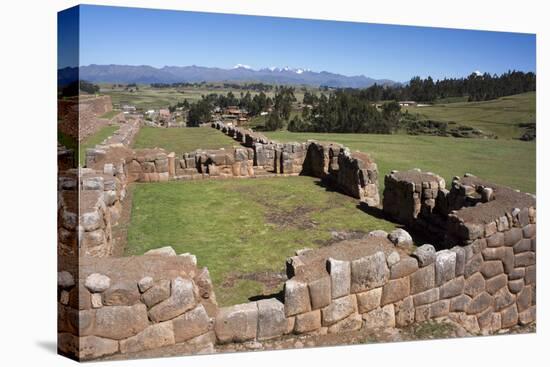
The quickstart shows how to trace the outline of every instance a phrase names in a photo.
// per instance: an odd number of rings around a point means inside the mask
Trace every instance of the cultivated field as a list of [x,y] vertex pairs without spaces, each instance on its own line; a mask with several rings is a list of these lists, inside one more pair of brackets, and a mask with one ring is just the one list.
[[174,152],[181,156],[182,153],[189,152],[199,149],[216,149],[225,147],[227,148],[239,144],[224,134],[209,127],[179,128],[168,128],[142,127],[136,137],[132,148],[140,149],[143,148],[153,148],[157,147],[166,149],[167,151]]
[[495,100],[479,102],[461,102],[442,104],[437,104],[432,106],[420,107],[406,107],[402,110],[407,110],[411,113],[418,113],[428,119],[448,122],[452,122],[477,128],[487,133],[492,133],[498,136],[499,139],[518,139],[522,134],[524,130],[516,125],[519,123],[531,123],[536,121],[536,92],[530,92],[511,96],[503,97]]
[[197,256],[200,265],[208,267],[213,280],[218,301],[223,306],[247,301],[248,297],[279,292],[286,258],[293,255],[295,250],[307,247],[314,248],[329,244],[331,240],[331,231],[363,234],[376,229],[391,230],[395,228],[393,223],[368,215],[359,208],[357,200],[342,194],[328,190],[319,184],[317,179],[301,176],[300,177],[217,180],[194,182],[179,182],[152,184],[137,184],[133,186],[133,202],[126,255],[142,254],[149,249],[170,245],[179,253],[189,252]]
[[452,176],[470,173],[493,182],[513,187],[525,192],[536,193],[536,144],[516,140],[490,139],[466,139],[428,136],[393,135],[351,134],[297,133],[285,132],[267,132],[268,137],[282,142],[314,140],[341,143],[353,150],[358,150],[371,154],[378,165],[381,176],[379,182],[382,190],[384,184],[383,175],[388,174],[392,169],[401,170],[416,168],[436,173],[444,177],[449,185]]

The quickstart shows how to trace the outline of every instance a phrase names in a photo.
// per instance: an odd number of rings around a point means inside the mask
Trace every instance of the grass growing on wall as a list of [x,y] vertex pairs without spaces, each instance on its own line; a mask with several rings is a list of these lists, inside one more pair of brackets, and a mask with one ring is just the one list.
[[392,170],[406,170],[414,168],[418,168],[441,175],[449,185],[453,175],[461,176],[465,173],[471,173],[489,181],[509,186],[524,192],[536,193],[536,145],[531,142],[525,142],[517,140],[467,139],[427,136],[393,135],[358,134],[306,133],[294,133],[284,131],[265,133],[269,138],[283,142],[292,141],[305,141],[310,138],[320,141],[335,142],[343,144],[353,151],[358,150],[370,154],[378,165],[380,189],[383,189],[384,181],[383,177]]
[[179,156],[185,152],[190,152],[197,149],[216,149],[225,147],[226,149],[238,144],[237,142],[219,131],[210,127],[169,128],[142,127],[136,137],[133,146],[135,148],[152,148],[156,147],[163,148],[171,152],[176,152]]
[[306,247],[315,248],[326,244],[331,238],[331,231],[358,231],[367,232],[377,229],[391,230],[396,227],[393,223],[370,216],[357,208],[358,200],[326,189],[318,184],[317,178],[299,177],[218,180],[194,182],[177,182],[135,185],[131,218],[128,234],[127,256],[141,254],[150,249],[170,245],[179,253],[189,252],[196,255],[200,266],[207,266],[212,277],[218,302],[223,306],[247,301],[249,297],[264,293],[269,294],[280,289],[281,283],[267,284],[263,276],[267,272],[283,272],[286,258],[293,255],[295,250]]

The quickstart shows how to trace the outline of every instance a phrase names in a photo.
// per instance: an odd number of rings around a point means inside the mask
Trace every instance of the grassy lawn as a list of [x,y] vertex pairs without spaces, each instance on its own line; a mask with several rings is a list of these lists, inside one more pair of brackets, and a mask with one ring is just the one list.
[[522,123],[535,122],[536,110],[536,92],[530,92],[521,94],[500,98],[495,100],[479,102],[461,102],[442,104],[437,104],[433,106],[421,107],[406,107],[402,110],[407,110],[411,113],[418,113],[426,118],[440,121],[453,122],[474,127],[486,132],[490,132],[496,134],[499,139],[518,139],[524,131],[516,125]]
[[86,150],[93,147],[101,142],[110,136],[116,131],[118,130],[119,126],[115,125],[110,126],[106,126],[102,128],[92,135],[82,141],[79,146],[79,159],[80,165],[84,166],[85,160]]
[[224,147],[227,148],[238,144],[235,140],[210,127],[178,128],[166,128],[142,127],[136,137],[133,146],[135,148],[150,148],[159,147],[178,154],[178,157],[181,153],[190,152],[200,148],[203,149],[216,149]]
[[111,119],[120,113],[122,112],[120,111],[114,110],[110,110],[112,111],[107,112],[100,116],[100,118],[107,119]]
[[536,144],[517,140],[467,139],[425,136],[358,134],[293,133],[284,131],[265,133],[268,137],[282,142],[291,141],[304,141],[311,139],[341,143],[353,150],[358,150],[371,154],[377,163],[379,168],[381,189],[383,188],[383,176],[389,173],[392,169],[401,170],[417,168],[439,174],[449,183],[454,175],[460,176],[467,172],[488,180],[515,188],[525,192],[536,193]]
[[308,177],[281,177],[281,178],[218,180],[195,182],[175,182],[152,184],[136,184],[133,188],[132,214],[128,234],[127,255],[141,254],[150,249],[170,245],[179,253],[189,252],[196,255],[200,266],[207,266],[212,276],[218,301],[223,306],[245,301],[252,296],[280,291],[282,285],[280,281],[269,276],[270,272],[283,272],[286,258],[294,254],[295,250],[306,247],[315,248],[327,243],[331,238],[330,230],[368,232],[376,229],[393,230],[394,224],[366,214],[357,208],[357,200],[341,194],[327,190],[318,184],[316,179]]

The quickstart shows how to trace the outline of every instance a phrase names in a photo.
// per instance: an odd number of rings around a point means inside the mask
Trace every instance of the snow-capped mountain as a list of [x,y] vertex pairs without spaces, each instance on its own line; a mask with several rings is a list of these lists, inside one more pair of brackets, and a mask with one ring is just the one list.
[[[125,65],[93,65],[82,66],[79,71],[81,79],[96,83],[100,82],[123,83],[165,83],[188,82],[260,82],[274,84],[299,85],[340,87],[363,88],[371,86],[375,83],[387,85],[395,84],[392,80],[370,78],[363,75],[355,76],[347,76],[325,71],[315,72],[305,68],[273,67],[256,70],[245,64],[237,64],[233,68],[227,69],[213,67],[191,66],[165,66],[160,68],[144,65],[139,66]],[[59,70],[59,80],[66,80],[65,76],[76,70],[67,68]]]

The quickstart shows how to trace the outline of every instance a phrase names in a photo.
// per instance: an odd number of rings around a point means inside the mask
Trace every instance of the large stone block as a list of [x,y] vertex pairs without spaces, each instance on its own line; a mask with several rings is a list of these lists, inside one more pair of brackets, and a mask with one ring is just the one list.
[[410,295],[410,283],[408,277],[405,277],[394,280],[390,280],[382,287],[382,291],[381,304],[383,306],[390,303],[394,303],[403,299]]
[[456,276],[460,276],[464,274],[465,265],[466,261],[466,250],[462,247],[460,246],[456,246],[451,249],[456,255],[456,263],[455,270],[456,268],[455,274]]
[[94,273],[89,275],[86,279],[85,283],[85,287],[91,292],[95,293],[99,293],[104,291],[110,287],[110,278],[105,275],[97,273]]
[[518,267],[525,267],[535,265],[536,261],[535,253],[533,252],[524,252],[515,255],[515,266]]
[[199,304],[197,307],[179,316],[172,320],[173,328],[174,330],[175,342],[178,343],[184,342],[195,337],[206,333],[210,327],[210,319],[203,305]]
[[449,280],[453,279],[455,277],[456,267],[456,253],[452,251],[448,250],[441,250],[436,253],[435,266],[435,281],[437,286],[438,286]]
[[451,298],[450,303],[450,312],[464,312],[471,301],[471,297],[468,296],[464,294]]
[[357,311],[357,303],[355,295],[351,295],[339,298],[332,301],[330,305],[322,309],[322,322],[323,326],[328,326],[337,322],[345,318],[351,314]]
[[147,290],[142,294],[141,299],[149,308],[169,298],[170,296],[171,282],[168,280],[161,280],[153,285]]
[[389,277],[389,270],[386,262],[386,258],[383,252],[380,251],[372,255],[363,257],[363,258],[352,261],[351,266],[351,293],[357,293],[369,290],[384,285]]
[[300,314],[295,317],[294,332],[298,334],[301,334],[317,330],[321,328],[321,310],[315,310],[301,314]]
[[509,291],[507,288],[501,288],[500,290],[495,293],[495,307],[496,311],[499,311],[505,308],[515,302],[516,297],[511,293]]
[[489,294],[493,295],[500,289],[506,286],[508,282],[508,278],[506,274],[500,274],[496,276],[487,280],[486,283],[486,289]]
[[487,292],[483,292],[472,299],[472,300],[468,305],[465,310],[467,314],[478,314],[490,307],[494,305],[494,300],[492,296],[490,296]]
[[118,352],[119,348],[119,343],[115,340],[107,339],[94,336],[85,336],[79,338],[78,345],[78,355],[81,360],[85,360],[94,359],[105,356],[114,354]]
[[517,294],[517,298],[516,300],[518,312],[521,312],[527,309],[531,306],[532,296],[531,286],[525,286],[522,291]]
[[485,261],[482,265],[480,270],[484,277],[488,279],[500,274],[504,273],[504,268],[502,262],[497,260],[492,260],[494,261]]
[[151,325],[141,332],[134,336],[120,341],[120,349],[121,353],[130,353],[153,349],[175,344],[174,332],[171,320],[170,321],[160,323]]
[[410,296],[395,304],[395,315],[396,325],[399,327],[403,327],[413,323],[415,318],[415,310],[412,296]]
[[504,231],[504,245],[506,246],[510,246],[510,247],[514,245],[523,238],[522,228],[512,228],[508,231]]
[[412,295],[423,292],[429,289],[434,288],[435,284],[435,268],[434,264],[431,264],[422,268],[410,275],[410,291]]
[[441,285],[439,289],[440,298],[443,299],[451,298],[459,295],[463,293],[465,285],[465,281],[463,276],[461,276],[448,281]]
[[396,323],[395,318],[395,312],[393,304],[389,304],[381,308],[379,308],[362,315],[365,323],[365,329],[370,330],[376,329],[383,328],[395,327]]
[[440,300],[430,305],[430,317],[432,318],[436,318],[445,316],[449,314],[450,306],[450,300],[446,299],[444,300]]
[[468,261],[466,263],[464,271],[464,276],[467,278],[474,274],[474,273],[479,272],[483,263],[483,258],[481,253],[480,253],[473,255],[471,259]]
[[319,309],[328,305],[331,301],[331,277],[327,276],[311,281],[308,285],[311,304],[312,309]]
[[413,300],[414,306],[420,306],[426,304],[432,303],[438,300],[439,300],[439,288],[432,288],[417,294],[413,295]]
[[380,307],[382,294],[382,287],[376,288],[356,295],[357,299],[358,307],[358,312],[362,314],[370,311]]
[[418,267],[418,262],[415,258],[411,257],[403,257],[399,262],[393,265],[390,269],[390,279],[397,279],[411,274],[417,270],[419,266]]
[[285,312],[286,316],[292,316],[301,313],[307,312],[311,310],[308,287],[309,286],[305,283],[291,279],[287,281],[286,280],[284,289],[285,297]]
[[435,247],[432,245],[428,244],[424,244],[416,249],[413,253],[412,255],[418,260],[418,263],[420,267],[424,267],[431,264],[435,261],[436,255]]
[[362,317],[358,313],[354,313],[342,320],[337,322],[334,324],[328,327],[328,333],[338,333],[354,331],[360,330],[362,326],[363,322]]
[[96,310],[96,319],[94,333],[97,336],[120,340],[134,335],[145,329],[149,324],[147,316],[147,307],[143,304],[139,303],[132,306],[109,306],[100,308]]
[[172,319],[195,307],[196,303],[195,287],[192,280],[184,278],[178,277],[171,281],[171,294],[169,298],[152,307],[149,311],[149,316],[153,322],[158,322]]
[[350,293],[351,281],[351,265],[349,261],[344,261],[332,259],[327,259],[327,267],[330,274],[330,282],[332,294],[333,299],[342,297],[346,296]]
[[478,272],[466,279],[465,284],[464,293],[472,297],[474,297],[481,293],[485,290],[486,285],[485,280],[481,273]]
[[132,305],[138,302],[140,298],[140,294],[136,282],[120,282],[113,285],[103,293],[103,305],[109,306],[124,305]]
[[513,246],[513,252],[517,254],[517,253],[521,253],[526,252],[531,250],[531,239],[523,239],[521,240]]
[[504,328],[509,328],[513,326],[517,325],[519,318],[518,311],[516,305],[517,304],[512,304],[512,305],[504,309],[500,312],[501,316],[501,327]]
[[536,306],[535,306],[528,307],[530,308],[519,313],[519,324],[522,325],[526,325],[531,323],[535,321],[536,319]]
[[258,308],[258,333],[257,337],[259,340],[268,339],[281,336],[286,332],[287,325],[287,321],[285,317],[284,305],[275,298],[260,300],[257,302]]
[[250,303],[242,304],[226,307],[220,309],[215,321],[215,330],[217,338],[221,343],[236,342],[241,342],[255,339],[257,335],[258,313],[258,308],[256,302],[252,302]]

